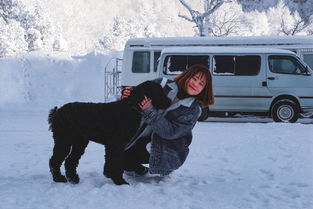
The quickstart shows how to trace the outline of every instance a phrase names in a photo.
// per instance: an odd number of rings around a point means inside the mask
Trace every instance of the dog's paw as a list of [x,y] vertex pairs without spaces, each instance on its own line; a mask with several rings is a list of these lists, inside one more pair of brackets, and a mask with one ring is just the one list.
[[53,176],[54,183],[55,182],[59,183],[63,183],[67,182],[67,180],[65,176],[61,175],[57,176]]
[[79,174],[75,174],[73,175],[67,175],[67,181],[73,184],[78,184],[80,180],[79,176],[77,175]]
[[104,170],[106,171],[103,171],[103,175],[108,178],[111,178],[111,176],[108,171]]

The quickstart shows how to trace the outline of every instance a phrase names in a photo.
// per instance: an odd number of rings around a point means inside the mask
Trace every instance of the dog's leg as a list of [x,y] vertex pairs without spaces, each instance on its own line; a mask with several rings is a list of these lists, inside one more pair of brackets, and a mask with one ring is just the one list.
[[104,158],[105,158],[103,171],[103,175],[108,178],[111,178],[110,169],[107,162],[109,161],[107,158],[107,153],[109,152],[107,146],[104,146],[105,150],[105,153]]
[[49,165],[50,171],[55,182],[67,182],[67,180],[64,175],[61,174],[60,168],[64,160],[69,153],[70,151],[70,146],[68,143],[64,143],[65,140],[55,139],[55,142],[53,150],[53,154],[49,161]]
[[119,146],[117,147],[118,146],[107,145],[105,151],[105,158],[104,175],[109,178],[111,178],[116,185],[128,184],[123,178],[123,172],[124,168],[123,163],[123,148]]
[[79,163],[79,161],[81,157],[84,153],[85,149],[87,146],[89,142],[88,140],[77,140],[75,144],[72,145],[72,148],[70,153],[68,157],[66,158],[65,163],[66,176],[68,181],[74,184],[80,183],[79,182],[79,176],[77,173],[76,169]]

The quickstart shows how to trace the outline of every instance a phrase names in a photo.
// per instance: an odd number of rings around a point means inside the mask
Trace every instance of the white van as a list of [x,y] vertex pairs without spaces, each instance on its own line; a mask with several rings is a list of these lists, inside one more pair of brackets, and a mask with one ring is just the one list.
[[[216,104],[210,107],[210,111],[227,112],[233,113],[240,112],[267,113],[273,117],[274,121],[295,122],[299,117],[299,112],[313,111],[313,81],[312,72],[309,66],[301,61],[297,55],[291,51],[269,48],[235,47],[209,47],[199,46],[185,47],[181,46],[175,47],[167,47],[162,49],[162,53],[143,47],[139,50],[137,45],[136,50],[131,50],[131,53],[125,49],[124,54],[122,77],[122,86],[133,86],[143,81],[160,77],[167,77],[171,78],[181,71],[194,64],[204,64],[210,69],[213,79],[214,92],[216,99]],[[204,109],[201,118],[203,121],[208,115],[208,109]],[[156,64],[158,59],[159,65]]]
[[[292,52],[285,50],[273,49],[217,47],[177,47],[175,48],[168,48],[163,50],[160,58],[160,62],[158,67],[159,77],[172,77],[191,65],[200,63],[206,65],[210,70],[212,75],[214,91],[216,103],[208,108],[212,111],[230,112],[233,113],[239,112],[268,113],[273,117],[274,121],[295,122],[299,117],[299,112],[313,111],[313,81],[312,72],[308,66],[304,63]],[[206,119],[208,111],[203,109],[202,119]]]
[[[235,47],[272,48],[287,49],[297,54],[299,58],[309,65],[312,70],[313,68],[313,36],[247,36],[245,37],[176,37],[154,38],[141,38],[129,39],[125,45],[123,56],[122,67],[121,84],[122,86],[129,85],[135,85],[144,80],[152,79],[159,76],[157,70],[157,61],[163,49],[170,47],[203,47],[207,46],[214,47]],[[139,64],[141,68],[138,68]]]

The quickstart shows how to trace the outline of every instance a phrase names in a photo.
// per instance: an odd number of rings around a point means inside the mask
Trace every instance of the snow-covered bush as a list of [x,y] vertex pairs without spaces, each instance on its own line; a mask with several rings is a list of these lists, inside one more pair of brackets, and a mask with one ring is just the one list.
[[9,56],[20,53],[28,50],[28,45],[25,39],[24,40],[25,31],[21,28],[19,23],[14,20],[10,21],[7,23],[2,19],[0,17],[0,57]]
[[[1,38],[0,49],[1,53],[0,56],[6,56],[16,54],[25,51],[43,50],[58,51],[63,51],[67,49],[66,43],[63,39],[60,29],[56,26],[40,3],[39,1],[35,1],[34,7],[28,7],[18,0],[0,0],[0,10]],[[18,43],[11,43],[16,41],[14,40],[18,40]],[[27,47],[24,46],[26,41]],[[22,46],[24,47],[17,47]]]
[[99,40],[97,47],[97,49],[103,51],[122,50],[127,40],[131,38],[140,37],[156,37],[160,36],[160,33],[156,30],[157,26],[155,23],[141,24],[140,22],[132,20],[133,19],[126,19],[122,17],[118,16],[116,16],[113,20],[113,22],[111,26],[104,35],[102,39]]

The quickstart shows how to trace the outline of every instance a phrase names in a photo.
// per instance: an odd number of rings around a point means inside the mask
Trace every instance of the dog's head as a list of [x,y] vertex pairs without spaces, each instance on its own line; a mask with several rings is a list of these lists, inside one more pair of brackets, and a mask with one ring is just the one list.
[[147,81],[142,83],[137,86],[131,91],[131,95],[128,97],[131,102],[137,104],[141,102],[144,98],[144,96],[146,96],[150,98],[153,106],[157,109],[165,109],[171,105],[171,100],[164,94],[163,90],[164,89],[160,86],[161,85],[151,81]]

